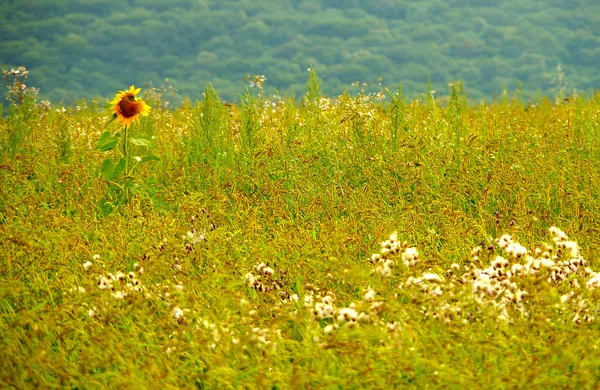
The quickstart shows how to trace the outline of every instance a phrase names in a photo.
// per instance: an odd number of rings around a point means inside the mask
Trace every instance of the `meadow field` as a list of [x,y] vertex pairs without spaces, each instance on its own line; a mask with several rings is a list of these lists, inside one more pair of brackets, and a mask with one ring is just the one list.
[[401,88],[367,94],[360,83],[349,87],[347,95],[324,97],[316,74],[310,73],[305,96],[294,99],[263,94],[264,77],[252,77],[238,104],[224,104],[210,85],[206,86],[203,100],[168,109],[169,90],[149,89],[140,94],[152,110],[124,129],[117,121],[106,125],[112,114],[105,101],[81,101],[68,107],[38,101],[34,90],[16,87],[8,72],[10,106],[0,121],[0,381],[5,388],[343,388],[597,388],[600,378],[600,199],[600,96],[561,97],[525,103],[519,96],[503,96],[487,104],[468,104],[460,85],[450,85],[447,100],[430,94],[412,102],[403,98]]

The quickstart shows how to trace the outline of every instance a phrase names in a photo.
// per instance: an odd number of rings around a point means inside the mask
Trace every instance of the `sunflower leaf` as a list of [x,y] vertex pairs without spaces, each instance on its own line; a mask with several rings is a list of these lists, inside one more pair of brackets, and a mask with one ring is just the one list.
[[98,205],[100,211],[102,215],[102,216],[106,217],[110,214],[112,213],[114,207],[113,206],[110,201],[107,200],[104,196],[100,201]]
[[108,181],[112,179],[113,177],[114,169],[113,162],[109,159],[105,159],[102,164],[101,170],[101,174],[103,178],[103,179]]
[[107,151],[112,150],[116,148],[119,142],[120,138],[120,132],[113,135],[108,131],[102,134],[96,145],[96,149],[103,151]]
[[130,138],[130,142],[134,145],[138,146],[147,147],[149,148],[153,146],[153,141],[149,136],[143,135],[141,135],[134,138]]
[[113,179],[118,177],[124,170],[126,166],[126,162],[125,158],[121,158],[117,164],[115,166],[113,172],[113,176],[112,174]]

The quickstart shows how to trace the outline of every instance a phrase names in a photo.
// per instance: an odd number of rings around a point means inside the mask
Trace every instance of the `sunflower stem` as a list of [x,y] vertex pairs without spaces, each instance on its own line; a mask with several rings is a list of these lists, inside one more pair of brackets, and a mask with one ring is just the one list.
[[[125,167],[124,176],[125,178],[129,177],[130,174],[129,169],[128,146],[129,136],[129,131],[128,133],[129,128],[126,124],[124,129],[123,144],[123,153],[125,160]],[[125,184],[125,199],[128,203],[130,196],[129,186]]]

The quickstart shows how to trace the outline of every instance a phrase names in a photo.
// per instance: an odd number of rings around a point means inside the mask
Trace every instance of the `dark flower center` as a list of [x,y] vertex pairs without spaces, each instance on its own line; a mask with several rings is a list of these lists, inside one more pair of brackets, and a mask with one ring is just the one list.
[[125,95],[120,101],[118,106],[122,116],[126,118],[130,118],[140,113],[142,106],[139,102],[135,101],[135,96],[129,95]]

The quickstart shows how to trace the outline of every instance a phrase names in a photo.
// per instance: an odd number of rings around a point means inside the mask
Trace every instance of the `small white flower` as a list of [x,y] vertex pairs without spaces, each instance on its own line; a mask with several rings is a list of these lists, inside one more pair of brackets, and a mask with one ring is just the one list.
[[410,266],[414,265],[418,262],[419,256],[418,252],[416,248],[408,247],[410,248],[406,248],[402,255],[402,258],[406,266]]
[[244,281],[246,281],[247,285],[251,287],[253,287],[256,280],[256,279],[252,273],[247,273],[244,277]]
[[367,302],[370,302],[374,300],[376,293],[370,286],[365,294],[363,299]]
[[348,322],[357,320],[358,314],[355,309],[349,308],[341,308],[338,314],[338,321],[348,321]]
[[112,295],[115,299],[123,299],[125,295],[124,295],[122,291],[115,291],[117,292],[113,292]]
[[106,289],[111,287],[112,285],[111,280],[105,277],[101,277],[98,283],[98,287],[101,289]]
[[439,296],[443,295],[443,292],[440,286],[437,286],[430,294],[434,296]]
[[258,272],[262,272],[262,270],[266,267],[268,266],[265,263],[261,263],[259,264],[255,267],[255,270]]
[[263,274],[267,276],[272,276],[274,274],[274,270],[270,267],[264,267],[262,270]]
[[94,258],[92,259],[96,261],[100,259],[100,255],[99,254],[95,254],[91,257]]
[[552,226],[549,230],[552,235],[554,236],[554,240],[555,242],[566,241],[568,237],[567,236],[563,231],[558,228],[554,226]]
[[325,334],[329,334],[329,333],[333,332],[334,328],[334,326],[330,324],[331,325],[327,325],[323,330],[323,331]]
[[83,267],[85,271],[89,271],[92,268],[93,264],[92,262],[88,261],[87,262],[83,264]]
[[424,273],[422,276],[423,280],[433,283],[442,283],[442,278],[438,275],[434,273]]
[[495,260],[492,263],[492,267],[496,269],[501,268],[507,267],[509,263],[508,260],[507,260],[500,256],[497,256]]
[[184,319],[184,313],[182,309],[177,306],[172,310],[172,314],[175,319],[178,323],[182,323]]

